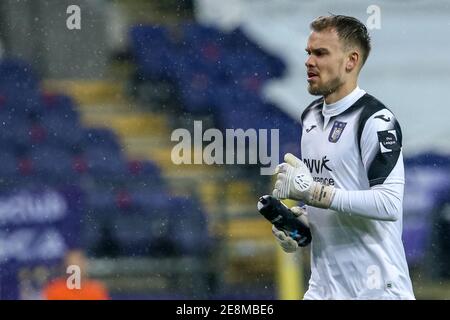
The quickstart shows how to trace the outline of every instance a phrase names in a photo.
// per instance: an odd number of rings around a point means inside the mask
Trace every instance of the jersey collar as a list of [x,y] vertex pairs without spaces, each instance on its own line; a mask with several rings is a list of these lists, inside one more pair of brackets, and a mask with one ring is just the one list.
[[336,116],[344,112],[350,107],[359,99],[367,93],[357,86],[353,91],[346,96],[339,100],[331,104],[327,104],[324,100],[322,110],[322,114],[324,122],[323,124],[325,129],[331,118]]

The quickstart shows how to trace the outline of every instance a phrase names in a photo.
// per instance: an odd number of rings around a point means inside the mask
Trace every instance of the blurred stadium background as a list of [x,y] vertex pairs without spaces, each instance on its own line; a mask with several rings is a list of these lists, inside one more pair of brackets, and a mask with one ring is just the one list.
[[[51,278],[61,274],[61,261],[67,252],[80,247],[88,256],[88,275],[105,283],[112,299],[300,299],[307,285],[309,257],[308,249],[291,256],[282,253],[272,237],[269,224],[255,211],[258,197],[271,191],[271,178],[260,174],[257,165],[174,165],[171,161],[171,132],[177,128],[193,129],[193,120],[202,120],[205,128],[280,128],[280,155],[287,151],[299,154],[300,127],[297,121],[303,108],[312,100],[305,89],[304,50],[310,21],[317,16],[331,12],[352,15],[367,22],[371,1],[343,1],[329,6],[326,1],[257,0],[160,0],[88,0],[82,1],[50,0],[3,0],[0,4],[0,144],[0,296],[4,299],[42,299],[41,290]],[[449,41],[445,41],[450,27],[450,1],[434,1],[432,9],[427,1],[379,1],[381,28],[372,30],[373,51],[363,71],[360,86],[381,99],[396,113],[403,127],[407,184],[404,208],[404,241],[417,299],[450,299],[450,146],[448,121],[450,113],[443,97],[450,83]],[[66,27],[67,7],[74,4],[81,8],[81,30],[70,30]]]

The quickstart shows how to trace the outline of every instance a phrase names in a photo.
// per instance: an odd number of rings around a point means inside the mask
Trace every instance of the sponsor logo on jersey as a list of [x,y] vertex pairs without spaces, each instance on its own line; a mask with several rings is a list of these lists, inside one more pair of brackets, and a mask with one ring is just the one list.
[[312,125],[311,127],[306,129],[306,133],[308,133],[312,130],[317,127],[316,125]]
[[329,142],[335,143],[338,141],[341,136],[344,129],[347,123],[345,122],[335,121],[331,130],[328,138]]
[[307,166],[311,173],[322,174],[325,168],[327,171],[331,172],[333,171],[328,167],[327,163],[331,160],[327,159],[327,156],[323,156],[321,160],[313,159],[303,159],[304,164]]
[[329,185],[334,186],[335,184],[335,182],[333,178],[321,177],[314,177],[313,179],[314,181],[325,185]]
[[387,117],[384,115],[377,115],[379,116],[375,116],[374,118],[384,120],[382,121],[389,122],[391,120],[390,117],[385,118]]
[[381,153],[386,153],[395,151],[399,151],[401,147],[400,143],[398,142],[397,133],[395,129],[391,130],[389,130],[381,131],[377,132]]

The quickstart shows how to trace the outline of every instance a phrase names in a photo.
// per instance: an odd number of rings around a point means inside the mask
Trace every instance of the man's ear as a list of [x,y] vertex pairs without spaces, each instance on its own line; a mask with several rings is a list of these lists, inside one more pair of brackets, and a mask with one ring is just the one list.
[[360,56],[359,52],[355,51],[351,51],[348,56],[348,59],[346,65],[346,71],[349,72],[350,72],[355,69],[358,65],[360,60]]

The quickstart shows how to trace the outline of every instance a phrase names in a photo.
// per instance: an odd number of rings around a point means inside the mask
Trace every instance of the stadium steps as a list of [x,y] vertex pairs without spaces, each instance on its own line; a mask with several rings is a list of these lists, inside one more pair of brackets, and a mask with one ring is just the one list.
[[259,218],[256,214],[256,200],[255,193],[254,189],[252,185],[248,180],[241,179],[239,180],[234,180],[229,182],[226,187],[226,198],[228,210],[228,214],[232,216],[240,216],[244,212],[255,212],[255,216]]
[[413,283],[416,299],[421,300],[450,300],[450,280],[442,280],[437,283],[433,281],[428,280],[428,281],[421,280],[416,278],[413,274]]
[[111,107],[123,107],[127,105],[122,86],[119,82],[115,81],[101,80],[60,80],[48,79],[43,81],[43,87],[45,90],[57,92],[63,92],[75,98],[79,104],[80,109],[95,107],[97,105],[101,105],[107,102],[115,102]]
[[112,112],[105,114],[96,112],[94,113],[91,112],[83,113],[82,118],[83,123],[87,126],[100,126],[104,127],[108,126],[117,132],[119,136],[123,138],[134,137],[148,137],[159,136],[157,137],[167,136],[168,133],[165,122],[166,120],[164,116],[158,115],[151,115],[146,113],[133,111],[127,112]]

